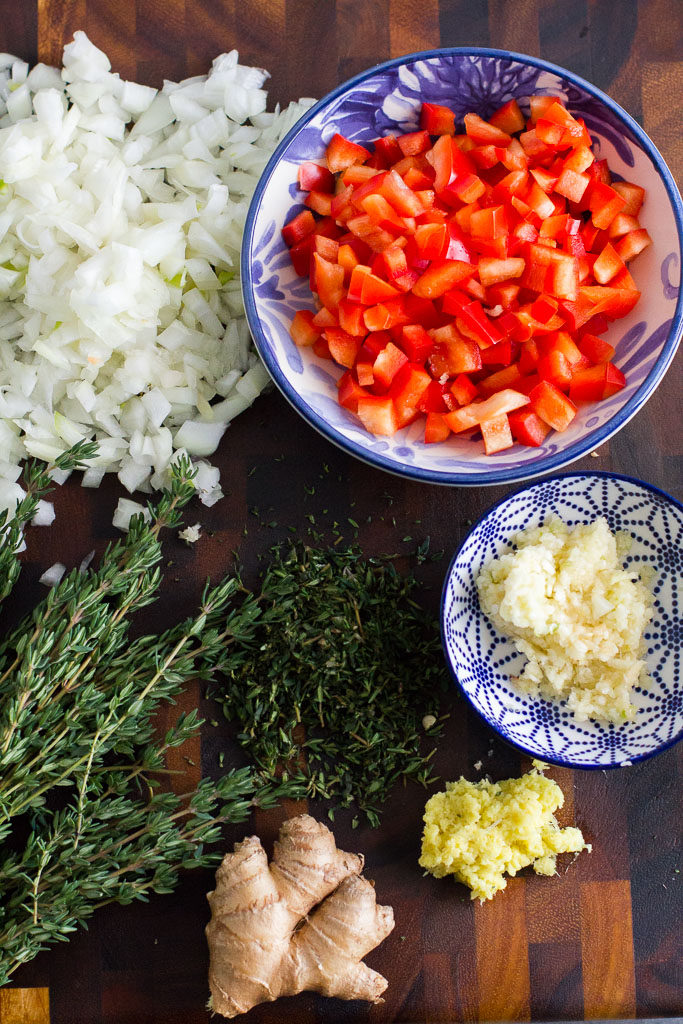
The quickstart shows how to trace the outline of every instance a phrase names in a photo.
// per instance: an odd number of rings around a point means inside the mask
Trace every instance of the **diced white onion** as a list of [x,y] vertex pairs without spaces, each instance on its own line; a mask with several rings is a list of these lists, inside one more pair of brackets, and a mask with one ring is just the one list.
[[[82,438],[96,439],[99,453],[83,474],[83,486],[97,486],[105,472],[116,472],[128,491],[165,487],[174,453],[184,450],[195,458],[213,454],[230,420],[249,406],[269,381],[256,356],[246,324],[239,285],[239,252],[247,206],[261,172],[277,143],[313,101],[305,100],[266,114],[265,70],[240,66],[236,50],[216,58],[208,75],[165,85],[162,92],[118,78],[107,56],[80,31],[64,49],[63,70],[26,64],[7,54],[0,58],[0,458],[12,469],[28,456],[51,460]],[[222,495],[218,471],[202,463],[196,483],[203,501],[210,505]],[[1,492],[16,487],[16,477],[3,471]],[[128,504],[117,510],[118,524],[127,524]],[[18,487],[7,507],[20,498]]]
[[53,503],[43,500],[39,500],[36,510],[32,519],[32,524],[36,526],[49,526],[55,520],[55,512]]
[[128,532],[131,518],[136,515],[141,513],[148,522],[152,519],[149,510],[144,506],[130,499],[120,498],[113,516],[113,525],[124,532]]

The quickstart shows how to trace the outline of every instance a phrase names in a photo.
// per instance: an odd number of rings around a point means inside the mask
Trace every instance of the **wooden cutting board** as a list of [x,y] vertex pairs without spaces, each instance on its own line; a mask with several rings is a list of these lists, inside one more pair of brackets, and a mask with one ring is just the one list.
[[[248,1021],[271,1022],[570,1020],[674,1015],[682,1012],[680,831],[681,745],[648,763],[615,773],[552,771],[567,795],[561,821],[578,823],[594,847],[552,880],[524,874],[485,907],[471,902],[464,887],[423,876],[417,864],[425,793],[414,786],[395,792],[378,830],[351,829],[348,816],[338,815],[335,828],[340,847],[363,852],[380,901],[394,906],[397,929],[367,960],[390,980],[385,1003],[375,1008],[303,996],[253,1010]],[[579,73],[607,91],[644,125],[680,179],[683,169],[680,95],[683,90],[681,0],[469,0],[136,0],[4,0],[0,5],[0,47],[26,59],[59,62],[62,46],[79,27],[109,54],[115,71],[149,84],[204,72],[217,53],[236,47],[243,61],[269,68],[272,100],[321,95],[351,75],[390,56],[441,45],[490,45],[542,56]],[[259,557],[293,525],[305,537],[311,515],[361,523],[359,541],[368,552],[410,551],[427,536],[444,557],[417,570],[431,588],[424,600],[435,612],[447,561],[469,524],[506,489],[441,489],[394,479],[348,458],[317,435],[273,391],[230,426],[217,459],[228,497],[196,515],[207,531],[195,551],[170,539],[164,603],[149,610],[148,627],[186,615],[208,573],[215,577],[230,568],[232,548],[240,544],[249,581],[255,581]],[[186,874],[176,892],[139,906],[104,908],[81,933],[18,971],[15,986],[0,991],[0,1024],[205,1024],[207,955],[203,935],[212,873]],[[683,380],[680,355],[648,405],[622,432],[575,468],[611,469],[642,477],[683,499],[683,450],[680,397]],[[98,492],[84,492],[72,480],[56,495],[57,524],[31,534],[14,612],[33,601],[40,571],[57,559],[70,566],[114,535],[110,519],[121,487],[109,479]],[[517,774],[528,764],[498,740],[451,693],[443,706],[451,716],[434,765],[441,778],[478,777],[476,761],[495,779]],[[200,743],[178,752],[177,765],[190,775],[217,770],[219,753],[238,764],[227,728],[206,726]],[[277,812],[256,814],[252,828],[271,842],[282,819],[304,807],[290,804]],[[184,698],[185,709],[199,703],[207,719],[217,717],[194,688]],[[246,834],[242,827],[226,837],[230,843]],[[310,812],[323,817],[325,809],[311,804]]]

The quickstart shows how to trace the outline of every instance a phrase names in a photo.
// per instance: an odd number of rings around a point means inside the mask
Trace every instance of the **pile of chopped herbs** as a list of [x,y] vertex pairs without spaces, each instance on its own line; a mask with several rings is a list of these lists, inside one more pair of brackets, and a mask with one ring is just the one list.
[[[56,941],[63,941],[101,905],[112,902],[126,903],[175,888],[180,868],[201,867],[217,861],[221,851],[206,847],[220,837],[222,823],[245,820],[254,805],[273,805],[281,795],[247,768],[228,773],[216,782],[205,778],[181,796],[169,790],[164,754],[196,734],[201,724],[195,712],[181,717],[161,738],[155,729],[155,715],[164,702],[171,702],[188,680],[206,674],[224,652],[226,611],[240,585],[234,578],[204,592],[201,605],[192,617],[160,634],[130,638],[130,616],[156,598],[161,579],[159,531],[179,524],[179,510],[195,492],[188,460],[177,465],[171,489],[151,509],[151,522],[135,516],[125,539],[109,545],[97,567],[69,573],[0,643],[0,985],[7,984],[16,968]],[[23,533],[50,484],[45,467],[29,465],[25,474],[26,495],[11,517],[0,513],[0,601],[9,597],[18,576]],[[69,469],[94,452],[86,443],[57,461],[57,468]]]
[[[242,606],[244,630],[236,643],[229,645],[219,667],[223,678],[212,690],[228,718],[238,724],[238,739],[256,765],[262,780],[279,777],[311,798],[325,798],[344,808],[353,803],[377,826],[381,806],[397,779],[411,779],[427,784],[433,748],[422,752],[424,738],[439,733],[438,708],[446,680],[437,625],[414,598],[419,585],[414,577],[398,573],[391,557],[364,558],[358,547],[315,548],[298,544],[275,547],[258,595],[250,595]],[[244,614],[250,607],[254,613],[249,624]]]

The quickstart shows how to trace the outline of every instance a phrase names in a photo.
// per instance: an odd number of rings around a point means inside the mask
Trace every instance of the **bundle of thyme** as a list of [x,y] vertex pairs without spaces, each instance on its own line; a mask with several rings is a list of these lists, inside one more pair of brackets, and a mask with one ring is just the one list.
[[[154,716],[162,701],[171,701],[188,679],[201,675],[223,655],[232,615],[225,612],[240,583],[233,578],[205,591],[197,614],[159,635],[129,639],[130,615],[154,600],[160,583],[160,529],[178,525],[180,510],[194,492],[189,461],[176,466],[172,488],[158,501],[149,524],[136,516],[125,539],[109,546],[97,569],[71,572],[0,644],[0,985],[5,984],[17,967],[53,942],[65,939],[103,903],[124,902],[174,888],[180,867],[202,867],[217,858],[204,847],[219,837],[221,822],[244,820],[254,803],[275,803],[279,793],[263,787],[249,769],[229,773],[217,783],[204,778],[195,790],[178,797],[159,785],[166,752],[195,734],[201,724],[194,712],[180,718],[161,740],[155,733]],[[23,533],[50,481],[44,468],[31,465],[25,475],[27,493],[12,517],[0,516],[0,599],[8,597],[19,573],[17,557]],[[59,459],[56,467],[69,469],[94,453],[86,443]]]
[[438,709],[446,680],[437,626],[413,598],[418,584],[414,577],[398,574],[390,556],[366,559],[358,547],[313,548],[302,544],[275,549],[258,594],[247,599],[242,608],[258,605],[260,612],[215,668],[220,670],[224,679],[214,692],[228,718],[239,724],[238,739],[255,762],[261,777],[267,781],[283,772],[282,783],[304,789],[308,797],[330,799],[343,808],[354,803],[377,826],[381,806],[398,778],[428,783],[433,749],[423,755],[420,744],[426,734],[433,737],[439,732]]

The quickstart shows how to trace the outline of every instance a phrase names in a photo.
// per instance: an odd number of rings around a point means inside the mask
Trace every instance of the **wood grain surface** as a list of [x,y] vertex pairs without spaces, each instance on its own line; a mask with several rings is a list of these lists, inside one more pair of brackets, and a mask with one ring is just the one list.
[[[611,773],[554,771],[568,797],[563,822],[576,821],[594,847],[552,880],[523,874],[487,906],[472,905],[464,887],[422,876],[417,864],[425,793],[415,786],[394,793],[378,830],[350,828],[349,816],[339,815],[334,827],[341,847],[363,851],[381,902],[394,905],[397,929],[367,960],[390,980],[385,1004],[371,1008],[304,995],[251,1011],[252,1024],[335,1022],[430,1022],[669,1017],[682,1013],[680,848],[682,744],[650,762]],[[0,47],[25,59],[59,62],[62,47],[79,27],[108,52],[116,71],[149,84],[204,72],[218,52],[238,47],[242,60],[269,68],[271,101],[322,95],[341,81],[388,56],[441,45],[491,45],[542,56],[584,76],[618,100],[648,130],[680,182],[683,175],[683,2],[677,0],[238,0],[1,0]],[[208,573],[214,578],[231,567],[231,549],[240,544],[248,581],[255,582],[259,557],[293,525],[305,537],[309,515],[362,522],[359,540],[367,551],[406,551],[426,535],[445,559],[418,568],[430,589],[425,600],[435,612],[446,561],[473,519],[504,494],[506,489],[443,489],[392,478],[349,458],[321,438],[273,390],[230,426],[217,457],[227,495],[223,503],[191,513],[207,530],[194,551],[170,539],[167,554],[174,564],[160,604],[146,612],[148,629],[188,614]],[[0,1024],[207,1024],[207,953],[203,936],[212,872],[185,874],[176,893],[137,906],[104,908],[68,943],[45,953],[17,973],[15,985],[0,992]],[[683,499],[682,364],[680,354],[655,394],[630,425],[574,468],[611,469],[640,476]],[[99,551],[114,534],[111,517],[121,486],[109,479],[95,494],[70,481],[56,495],[57,524],[30,536],[14,611],[33,602],[42,570],[57,559],[75,566],[93,546]],[[529,764],[491,735],[452,694],[445,705],[451,717],[435,763],[440,777],[477,776],[476,761],[496,779],[520,773]],[[179,751],[176,765],[190,771],[183,752],[205,773],[217,771],[221,752],[227,764],[240,762],[227,727],[207,727],[191,752]],[[271,844],[282,818],[302,808],[290,805],[256,817],[252,825]],[[217,716],[194,687],[184,697],[185,708],[198,703],[208,721]],[[242,827],[226,835],[226,845],[246,833]],[[303,490],[309,482],[317,484],[314,497]],[[310,812],[323,816],[325,808],[311,804]],[[274,511],[256,519],[253,508]]]

